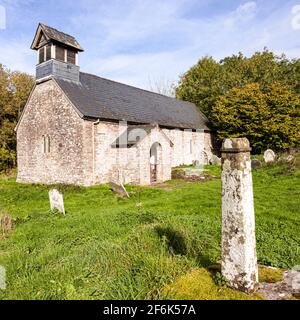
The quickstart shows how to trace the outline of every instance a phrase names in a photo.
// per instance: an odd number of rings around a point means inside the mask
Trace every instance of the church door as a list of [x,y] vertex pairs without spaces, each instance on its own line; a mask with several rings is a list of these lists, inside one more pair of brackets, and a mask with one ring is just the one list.
[[151,148],[150,151],[150,182],[153,183],[158,182],[159,178],[159,172],[158,174],[159,168],[159,167],[161,164],[161,159],[159,159],[161,156],[161,145],[158,143],[154,143]]

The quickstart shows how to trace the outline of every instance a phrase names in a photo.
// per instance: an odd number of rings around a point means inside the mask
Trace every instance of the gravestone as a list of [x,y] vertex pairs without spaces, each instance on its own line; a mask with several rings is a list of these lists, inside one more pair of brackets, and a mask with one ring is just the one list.
[[63,197],[62,193],[56,189],[51,189],[49,192],[50,206],[51,210],[57,209],[55,210],[57,210],[63,214],[65,215],[65,213]]
[[286,156],[281,157],[278,159],[278,163],[293,163],[295,160],[295,156],[291,154]]
[[125,188],[123,184],[121,183],[118,184],[114,182],[110,182],[111,189],[120,196],[122,197],[126,197],[129,198],[129,195]]
[[276,157],[276,156],[273,150],[269,149],[267,149],[264,153],[264,161],[267,163],[274,162]]
[[252,169],[258,168],[262,166],[262,165],[261,161],[257,160],[258,159],[254,159],[251,161],[251,165]]
[[246,292],[251,293],[257,290],[258,286],[258,272],[256,250],[255,227],[251,164],[249,141],[245,138],[225,139],[222,146],[222,247],[222,274],[228,281],[228,285],[233,288]]
[[209,162],[211,165],[216,165],[221,166],[221,158],[217,157],[216,155],[212,155],[212,156]]

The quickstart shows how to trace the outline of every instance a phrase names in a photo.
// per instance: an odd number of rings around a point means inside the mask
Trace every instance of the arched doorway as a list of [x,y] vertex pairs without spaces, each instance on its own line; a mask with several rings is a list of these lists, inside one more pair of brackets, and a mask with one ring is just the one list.
[[157,182],[161,180],[162,172],[161,173],[162,167],[162,150],[161,145],[157,142],[153,144],[150,149],[150,182],[153,183]]

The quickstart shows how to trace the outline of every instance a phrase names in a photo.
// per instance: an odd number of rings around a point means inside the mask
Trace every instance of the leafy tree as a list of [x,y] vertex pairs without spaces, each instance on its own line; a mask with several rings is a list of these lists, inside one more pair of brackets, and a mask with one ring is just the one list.
[[297,124],[299,132],[299,109],[300,79],[300,59],[288,60],[285,55],[278,56],[264,48],[264,51],[256,53],[248,58],[241,53],[227,57],[218,62],[211,57],[204,57],[181,77],[176,88],[176,97],[180,99],[195,103],[210,119],[219,139],[230,136],[247,136],[257,152],[268,146],[277,149],[283,149],[297,144]]
[[17,72],[11,72],[4,68],[0,63],[0,170],[15,166],[16,162],[16,137],[14,131],[16,124],[25,105],[34,82],[33,77],[25,73]]
[[211,107],[215,102],[216,98],[221,95],[225,91],[223,79],[223,74],[221,65],[215,61],[212,57],[206,57],[202,58],[202,59],[186,73],[180,78],[179,84],[175,90],[177,98],[195,103],[199,108],[207,114],[211,113],[210,112]]
[[255,153],[259,153],[268,148],[272,148],[276,150],[281,150],[290,147],[298,147],[300,139],[300,96],[292,91],[287,85],[283,85],[279,82],[275,82],[263,90],[261,85],[257,83],[249,84],[242,88],[234,88],[218,99],[211,113],[211,119],[216,127],[219,140],[230,137],[247,137],[250,141]]
[[219,62],[215,61],[212,57],[204,57],[194,66],[183,75],[182,75],[176,88],[176,94],[177,98],[194,103],[209,116],[212,109],[216,101],[219,97],[235,87],[241,88],[252,83],[259,83],[264,89],[275,81],[279,81],[290,85],[292,90],[299,93],[300,87],[300,59],[288,60],[284,55],[278,56],[266,49],[264,51],[255,53],[252,57],[248,58],[241,53],[223,59]]

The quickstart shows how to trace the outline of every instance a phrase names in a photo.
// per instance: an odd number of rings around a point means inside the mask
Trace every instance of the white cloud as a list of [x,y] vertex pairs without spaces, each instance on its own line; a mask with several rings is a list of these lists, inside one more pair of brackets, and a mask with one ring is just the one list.
[[32,52],[28,47],[28,42],[21,40],[16,40],[8,42],[1,40],[0,51],[0,62],[7,67],[13,70],[18,70],[32,74],[34,74],[35,64],[34,55],[33,57]]
[[95,73],[104,77],[111,78],[121,82],[136,86],[143,88],[148,88],[152,84],[149,82],[163,79],[167,82],[172,82],[176,80],[179,74],[185,71],[190,66],[191,60],[187,58],[185,51],[175,51],[173,52],[163,52],[152,54],[127,54],[113,55],[109,57],[96,59],[91,62],[87,68],[88,71]]
[[236,11],[237,13],[241,14],[254,13],[252,12],[256,9],[257,5],[255,1],[249,1],[251,2],[247,2],[239,6]]
[[[134,7],[132,12],[120,21],[116,17],[111,24],[108,19],[104,22],[106,35],[104,41],[98,48],[101,57],[93,58],[87,63],[83,57],[83,65],[87,70],[112,79],[145,88],[149,88],[149,79],[165,79],[171,82],[177,81],[179,75],[183,73],[201,57],[206,54],[211,55],[218,59],[241,51],[247,55],[253,54],[256,50],[261,50],[266,46],[275,51],[281,53],[286,50],[295,56],[300,53],[294,41],[287,42],[290,33],[289,14],[280,8],[270,13],[265,19],[256,19],[256,15],[260,9],[254,0],[239,6],[234,10],[226,14],[222,14],[210,19],[190,19],[181,14],[182,10],[182,2],[169,12],[166,6],[159,12],[158,17],[154,16],[152,11],[147,12],[145,5]],[[169,49],[167,44],[164,49],[160,48],[153,52],[136,52],[114,53],[112,49],[116,46],[126,46],[130,43],[137,44],[141,41],[150,41],[154,38],[165,39],[166,44],[170,42],[170,30],[176,35],[176,39],[179,43],[183,40],[183,45],[172,47],[172,40]],[[159,11],[159,6],[156,2],[154,11]],[[94,50],[91,46],[90,50]]]
[[224,23],[225,27],[231,27],[231,28],[235,26],[235,24],[240,23],[247,22],[255,17],[257,6],[256,2],[252,1],[245,3],[241,5],[226,18],[225,19]]
[[292,28],[295,30],[300,30],[300,3],[299,5],[295,5],[292,9],[292,16],[293,14],[292,21]]

